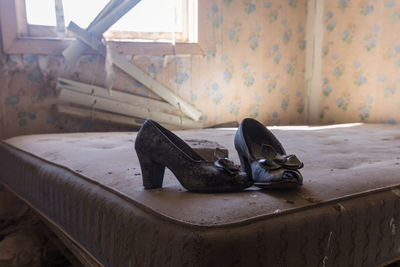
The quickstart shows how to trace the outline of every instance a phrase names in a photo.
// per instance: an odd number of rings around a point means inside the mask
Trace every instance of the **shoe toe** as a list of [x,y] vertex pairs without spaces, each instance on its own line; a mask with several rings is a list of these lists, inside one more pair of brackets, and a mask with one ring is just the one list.
[[302,177],[300,173],[296,171],[284,171],[282,176],[282,180],[285,181],[289,181],[294,182],[300,184],[302,184]]

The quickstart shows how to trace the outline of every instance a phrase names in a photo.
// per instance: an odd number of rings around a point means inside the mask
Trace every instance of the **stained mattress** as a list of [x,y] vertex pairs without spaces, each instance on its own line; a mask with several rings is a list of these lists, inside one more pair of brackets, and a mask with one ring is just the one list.
[[[302,173],[304,177],[304,186],[298,190],[269,191],[253,187],[238,193],[210,194],[191,193],[184,189],[170,171],[166,171],[163,189],[144,190],[142,186],[141,173],[134,147],[136,133],[96,133],[54,134],[22,136],[2,141],[0,145],[0,181],[37,210],[106,266],[346,266],[374,266],[400,258],[400,126],[369,124],[351,127],[271,129],[289,153],[295,153],[305,164]],[[207,129],[176,132],[178,136],[187,139],[199,138],[214,141],[229,149],[230,158],[239,163],[233,144],[233,138],[236,129]]]

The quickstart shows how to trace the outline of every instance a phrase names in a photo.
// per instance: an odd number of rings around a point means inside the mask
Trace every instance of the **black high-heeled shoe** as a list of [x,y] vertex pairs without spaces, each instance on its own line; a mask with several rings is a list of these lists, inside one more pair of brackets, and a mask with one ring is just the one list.
[[228,192],[239,191],[252,185],[252,184],[246,173],[240,171],[240,167],[235,165],[220,153],[222,151],[216,151],[217,161],[213,162],[206,161],[185,143],[182,139],[152,120],[146,120],[137,135],[135,143],[135,148],[140,164],[142,172],[143,184],[146,189],[158,188],[162,187],[164,172],[166,166],[170,169],[179,181],[183,187],[191,191],[202,192]]
[[303,167],[303,163],[294,155],[287,155],[283,147],[276,137],[263,125],[254,119],[246,118],[241,123],[235,135],[234,143],[240,159],[242,170],[248,174],[256,186],[263,188],[288,188],[301,186],[303,182],[302,174],[297,170]]

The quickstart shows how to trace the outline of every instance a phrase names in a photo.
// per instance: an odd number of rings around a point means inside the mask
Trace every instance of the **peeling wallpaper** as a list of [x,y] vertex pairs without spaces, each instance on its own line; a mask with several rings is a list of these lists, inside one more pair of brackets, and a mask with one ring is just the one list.
[[[138,66],[192,104],[204,113],[203,120],[206,126],[231,121],[240,121],[246,117],[253,117],[269,125],[306,124],[305,106],[307,98],[304,79],[305,67],[307,0],[266,1],[256,0],[207,0],[199,22],[204,26],[204,55],[146,56],[127,55]],[[322,77],[319,102],[319,113],[320,123],[365,122],[382,122],[396,124],[400,119],[400,97],[398,88],[400,81],[400,0],[336,0],[324,1]],[[87,131],[108,131],[133,130],[125,126],[108,124],[88,119],[81,119],[55,113],[51,107],[56,102],[55,79],[59,76],[106,87],[103,57],[93,54],[82,56],[77,67],[72,70],[65,69],[62,57],[35,55],[1,55],[0,76],[0,139],[17,135],[39,133]],[[155,98],[159,98],[127,75],[115,68],[115,80],[113,87],[119,90]]]
[[[137,65],[182,97],[194,105],[204,113],[204,122],[206,126],[231,121],[240,121],[246,117],[252,117],[270,125],[291,124],[301,124],[305,123],[304,106],[305,26],[307,5],[305,0],[272,1],[250,0],[210,0],[206,2],[204,16],[199,19],[205,29],[204,55],[181,55],[160,57],[152,56],[129,56]],[[56,114],[51,109],[52,104],[57,102],[55,95],[55,78],[59,76],[98,85],[105,86],[104,60],[98,55],[84,55],[75,70],[66,70],[61,57],[29,55],[3,55],[1,74],[1,115],[0,119],[1,127],[0,137],[4,138],[16,135],[33,133],[108,130],[125,130],[125,127],[105,125],[89,119],[84,120]],[[116,69],[114,88],[141,95],[158,98],[142,85]]]
[[325,1],[323,57],[323,67],[322,71],[323,83],[321,90],[320,117],[322,123],[335,123],[355,121],[368,122],[381,122],[395,124],[400,122],[400,0],[340,0],[338,1]]

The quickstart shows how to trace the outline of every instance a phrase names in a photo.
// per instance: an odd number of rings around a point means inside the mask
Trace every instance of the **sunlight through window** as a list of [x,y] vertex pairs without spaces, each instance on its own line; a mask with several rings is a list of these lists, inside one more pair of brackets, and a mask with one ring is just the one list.
[[28,24],[40,25],[51,26],[56,26],[56,18],[55,13],[54,0],[26,0],[26,6],[27,20]]
[[[109,32],[136,32],[181,33],[188,29],[187,24],[185,28],[185,19],[189,15],[185,13],[185,9],[191,1],[183,0],[142,0],[131,10],[115,24],[109,30]],[[66,27],[71,20],[83,28],[87,28],[94,19],[107,4],[110,0],[63,0],[63,14]],[[56,26],[55,0],[26,0],[26,7],[27,21],[29,25]]]

